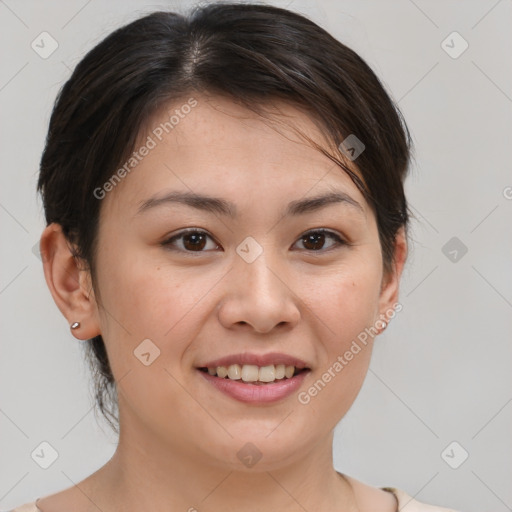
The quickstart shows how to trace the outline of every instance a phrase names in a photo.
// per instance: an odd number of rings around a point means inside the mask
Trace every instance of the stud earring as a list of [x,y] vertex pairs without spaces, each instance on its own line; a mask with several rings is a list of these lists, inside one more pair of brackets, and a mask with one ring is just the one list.
[[379,334],[381,333],[387,328],[388,324],[386,321],[381,320],[382,324],[382,326],[379,330]]
[[73,330],[78,328],[79,326],[80,328],[80,322],[75,322],[71,324],[70,328]]

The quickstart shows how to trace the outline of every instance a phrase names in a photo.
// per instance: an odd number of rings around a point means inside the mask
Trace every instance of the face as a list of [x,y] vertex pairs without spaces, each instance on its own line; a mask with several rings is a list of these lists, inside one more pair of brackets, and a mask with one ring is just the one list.
[[[172,105],[182,112],[178,122],[162,136],[157,128],[170,118],[166,109],[152,119],[137,148],[155,146],[139,152],[139,161],[102,199],[96,264],[101,306],[97,310],[98,331],[103,335],[118,389],[122,433],[141,445],[152,442],[225,467],[244,469],[239,450],[251,442],[264,457],[259,464],[262,469],[276,468],[326,439],[354,401],[369,366],[373,337],[362,334],[393,306],[396,299],[396,281],[385,281],[375,215],[347,174],[284,125],[275,125],[225,99],[195,95],[196,105],[190,109]],[[294,378],[280,378],[277,384],[250,384],[238,382],[221,391],[217,378],[198,368],[215,365],[226,356],[233,362],[260,362],[263,367],[300,360],[307,369]],[[290,126],[298,127],[315,140],[322,141],[318,128],[301,112],[281,104]],[[270,359],[256,359],[271,354]]]

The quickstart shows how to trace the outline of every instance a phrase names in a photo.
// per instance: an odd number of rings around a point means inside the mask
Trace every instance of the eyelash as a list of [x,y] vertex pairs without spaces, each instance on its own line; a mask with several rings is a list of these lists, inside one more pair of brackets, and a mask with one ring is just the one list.
[[[187,235],[194,234],[206,235],[218,245],[210,234],[200,229],[191,228],[181,232],[162,242],[160,244],[168,249],[192,255],[196,253],[199,254],[203,252],[210,252],[205,250],[197,251],[191,251],[184,249],[173,247],[173,242]],[[330,251],[343,246],[347,246],[351,245],[347,242],[336,233],[332,231],[322,228],[307,231],[297,239],[297,241],[301,240],[307,236],[313,234],[322,234],[333,238],[336,243],[327,249],[312,250],[304,249],[306,252],[313,253],[320,253]]]

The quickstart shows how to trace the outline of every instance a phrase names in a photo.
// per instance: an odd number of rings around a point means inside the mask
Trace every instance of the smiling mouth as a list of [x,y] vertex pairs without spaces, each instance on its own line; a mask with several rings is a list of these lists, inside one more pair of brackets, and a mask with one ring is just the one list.
[[213,368],[204,367],[198,368],[202,372],[207,373],[211,376],[226,380],[240,381],[242,383],[250,385],[265,385],[290,379],[302,373],[311,371],[309,368],[299,368],[289,365],[270,365],[261,367],[254,365],[244,365],[234,364],[229,366],[220,366]]

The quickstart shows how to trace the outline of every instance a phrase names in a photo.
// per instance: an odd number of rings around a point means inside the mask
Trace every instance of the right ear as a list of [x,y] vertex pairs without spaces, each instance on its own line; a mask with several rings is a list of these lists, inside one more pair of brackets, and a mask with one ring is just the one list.
[[92,283],[89,271],[79,267],[78,260],[73,256],[69,244],[59,224],[53,222],[43,230],[40,241],[40,249],[46,282],[56,304],[70,325],[76,321],[80,323],[80,327],[71,331],[74,336],[82,340],[89,339],[101,334],[99,321],[98,308],[92,287]]

